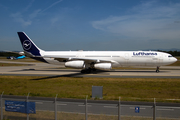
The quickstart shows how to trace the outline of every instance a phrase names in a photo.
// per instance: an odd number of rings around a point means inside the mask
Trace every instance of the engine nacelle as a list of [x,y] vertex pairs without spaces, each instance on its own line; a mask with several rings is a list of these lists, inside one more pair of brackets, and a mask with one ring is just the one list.
[[94,64],[94,68],[96,69],[105,70],[110,70],[112,67],[111,63],[96,63],[98,64]]
[[84,61],[69,61],[65,63],[65,67],[75,68],[80,69],[86,68],[85,67]]

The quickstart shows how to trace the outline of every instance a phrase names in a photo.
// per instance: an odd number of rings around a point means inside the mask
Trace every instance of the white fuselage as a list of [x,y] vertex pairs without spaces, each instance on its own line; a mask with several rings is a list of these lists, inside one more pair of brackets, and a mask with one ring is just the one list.
[[58,51],[45,51],[41,53],[42,56],[48,63],[53,64],[57,64],[60,62],[57,60],[53,58],[67,58],[69,61],[72,58],[92,60],[96,59],[98,61],[96,62],[107,61],[112,61],[112,67],[129,66],[157,66],[168,65],[173,63],[178,60],[170,55],[171,54],[161,52],[153,51],[62,51],[64,52]]

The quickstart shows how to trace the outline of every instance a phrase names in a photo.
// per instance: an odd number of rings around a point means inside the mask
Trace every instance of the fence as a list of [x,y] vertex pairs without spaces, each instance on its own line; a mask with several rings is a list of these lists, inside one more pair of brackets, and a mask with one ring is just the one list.
[[[180,118],[180,104],[156,103],[154,98],[154,103],[138,102],[121,102],[119,97],[119,101],[105,101],[87,100],[87,95],[85,100],[69,99],[63,99],[57,98],[57,94],[55,98],[42,98],[38,97],[20,96],[9,96],[1,94],[1,120],[4,119],[15,119],[22,120],[20,119],[35,120],[41,120],[73,119],[100,119],[105,120],[112,119],[117,120],[129,118],[140,120],[143,116],[143,119],[153,119],[153,120],[161,118],[166,119],[170,118],[174,118],[176,119]],[[26,101],[35,102],[36,106],[36,114],[29,114],[13,112],[8,112],[4,110],[5,100],[22,101]]]

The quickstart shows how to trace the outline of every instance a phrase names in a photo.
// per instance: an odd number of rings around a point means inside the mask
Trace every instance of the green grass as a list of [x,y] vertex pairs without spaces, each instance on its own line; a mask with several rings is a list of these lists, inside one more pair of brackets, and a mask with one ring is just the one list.
[[15,63],[1,63],[0,61],[0,67],[9,66],[28,66],[28,64],[21,64],[21,62],[28,62],[26,63],[30,62],[37,63],[42,63],[42,62],[29,58],[20,59],[16,60],[7,59],[6,57],[0,57],[0,60],[4,61],[15,62],[19,62],[19,64]]
[[[28,66],[28,64],[20,64],[8,63],[0,63],[0,67],[13,66]],[[3,69],[2,67],[1,69]]]
[[31,58],[27,57],[23,59],[14,60],[8,59],[5,57],[0,57],[0,60],[7,61],[12,61],[17,62],[15,61],[20,62],[40,62],[42,61],[38,61]]
[[[157,98],[157,101],[164,101],[164,99],[180,99],[180,79],[171,79],[169,78],[165,79],[155,78],[157,79],[141,78],[81,78],[59,77],[53,78],[45,77],[23,76],[0,76],[0,92],[4,91],[4,94],[9,95],[27,95],[29,91],[30,92],[30,96],[49,97],[55,97],[57,93],[59,98],[71,98],[84,99],[86,95],[88,95],[88,99],[91,99],[92,91],[92,85],[95,86],[103,86],[103,99],[106,100],[118,100],[119,96],[120,96],[122,100],[127,101],[153,101],[153,98]],[[178,101],[173,101],[176,102],[180,102]]]

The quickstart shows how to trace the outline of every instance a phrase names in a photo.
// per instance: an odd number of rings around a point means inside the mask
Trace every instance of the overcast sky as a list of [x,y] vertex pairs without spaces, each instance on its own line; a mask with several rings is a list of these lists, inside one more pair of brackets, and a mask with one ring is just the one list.
[[162,49],[168,49],[175,48],[180,49],[180,0],[0,0],[0,51],[4,50],[23,51],[18,37],[16,32],[23,31],[35,42],[37,46],[44,50],[77,50],[100,51],[98,50],[105,51],[139,50]]

